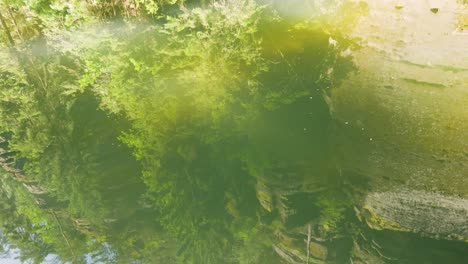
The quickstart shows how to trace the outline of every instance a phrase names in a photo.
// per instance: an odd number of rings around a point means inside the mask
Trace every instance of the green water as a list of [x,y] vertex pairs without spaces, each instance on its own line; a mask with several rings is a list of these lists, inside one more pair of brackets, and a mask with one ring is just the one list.
[[455,263],[466,263],[468,256],[468,6],[462,1],[285,1],[184,1],[141,1],[115,2],[7,1],[1,3],[0,128],[0,240],[3,247],[1,264],[15,258],[26,263],[253,263]]

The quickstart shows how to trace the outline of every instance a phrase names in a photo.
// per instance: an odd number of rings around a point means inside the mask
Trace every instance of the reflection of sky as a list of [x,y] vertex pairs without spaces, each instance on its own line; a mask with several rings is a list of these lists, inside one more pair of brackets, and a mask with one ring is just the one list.
[[[31,261],[21,262],[19,259],[20,254],[20,250],[18,249],[12,249],[5,253],[0,255],[0,264],[20,264],[24,263],[29,264],[34,262]],[[46,257],[46,258],[43,263],[44,264],[56,264],[58,263],[56,257],[56,255],[51,254]]]
[[21,264],[21,261],[15,258],[19,257],[19,250],[15,249],[16,250],[11,250],[10,252],[6,254],[2,254],[0,257],[0,263],[5,264]]
[[[0,255],[0,264],[27,264],[34,263],[31,261],[21,262],[19,259],[20,254],[20,250],[16,249],[15,249],[13,250],[12,250],[8,253]],[[56,255],[48,255],[43,263],[44,264],[56,264],[60,261],[56,259]],[[88,254],[86,257],[86,261],[87,263],[104,264],[101,262],[97,262],[92,260],[92,259]]]
[[[0,264],[32,264],[33,262],[32,260],[30,261],[21,262],[19,258],[21,255],[21,250],[14,248],[9,247],[9,245],[5,243],[6,244],[0,245]],[[56,264],[60,263],[65,264],[69,264],[69,262],[63,262],[56,258],[59,256],[55,254],[49,254],[44,260],[41,264]],[[107,242],[102,245],[106,253],[109,260],[115,260],[115,253],[111,249],[110,245]],[[92,254],[90,253],[85,255],[85,259],[86,263],[100,264],[104,264],[104,262],[93,259]],[[1,250],[1,247],[3,247],[3,250]],[[2,235],[0,232],[0,236]]]

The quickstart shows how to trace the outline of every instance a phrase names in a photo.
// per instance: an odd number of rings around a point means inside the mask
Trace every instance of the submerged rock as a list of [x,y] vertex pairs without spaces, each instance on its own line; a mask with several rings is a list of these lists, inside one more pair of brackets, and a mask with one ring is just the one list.
[[382,258],[375,253],[360,246],[355,242],[352,249],[351,254],[351,259],[353,264],[370,264],[368,263],[377,264],[384,264],[385,262]]
[[270,189],[269,189],[263,181],[258,181],[256,185],[256,192],[257,198],[260,204],[266,211],[271,212],[272,212],[273,208],[273,196]]
[[411,190],[403,190],[405,191],[371,193],[366,197],[361,216],[364,220],[372,229],[381,230],[385,229],[408,232],[412,232],[438,239],[458,240],[468,242],[468,199],[454,197],[450,197],[435,193]]
[[309,246],[310,254],[314,257],[322,260],[326,260],[328,255],[328,251],[326,247],[318,243],[314,242],[310,242]]
[[326,247],[318,243],[312,242],[310,243],[309,248],[310,251],[309,262],[307,262],[307,253],[303,245],[297,240],[292,239],[293,243],[286,243],[282,242],[277,244],[273,244],[273,248],[280,258],[281,258],[288,263],[296,263],[300,264],[304,263],[319,264],[325,264],[330,262],[326,261],[328,255],[328,251]]

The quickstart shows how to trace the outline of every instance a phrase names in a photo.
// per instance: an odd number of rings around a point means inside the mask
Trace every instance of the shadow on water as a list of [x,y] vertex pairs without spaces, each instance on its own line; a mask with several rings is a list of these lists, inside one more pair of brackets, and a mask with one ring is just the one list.
[[[129,128],[129,122],[118,115],[110,115],[99,109],[99,102],[95,96],[89,92],[79,96],[70,110],[70,116],[72,121],[73,131],[70,138],[70,146],[74,147],[69,151],[74,155],[63,161],[64,166],[74,166],[76,170],[83,171],[84,174],[79,177],[88,177],[87,181],[93,182],[93,186],[102,197],[106,208],[112,208],[126,211],[136,209],[138,200],[141,198],[141,193],[145,192],[145,187],[140,177],[141,166],[135,159],[130,148],[121,143],[118,139],[121,133]],[[119,218],[121,212],[116,211],[113,214]],[[76,177],[73,175],[67,175],[70,177]]]
[[418,263],[430,264],[443,263],[464,263],[468,257],[468,247],[465,242],[440,240],[422,237],[418,234],[410,233],[405,233],[385,230],[383,231],[369,231],[368,238],[372,238],[372,245],[369,250],[374,250],[378,249],[380,253],[387,257],[386,263],[395,263],[408,264],[417,262]]

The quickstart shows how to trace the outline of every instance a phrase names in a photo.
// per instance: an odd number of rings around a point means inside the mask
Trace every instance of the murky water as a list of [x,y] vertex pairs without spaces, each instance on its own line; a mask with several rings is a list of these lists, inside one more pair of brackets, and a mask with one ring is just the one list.
[[97,24],[24,47],[25,53],[9,63],[7,47],[1,55],[6,65],[1,67],[0,136],[1,170],[0,236],[4,251],[2,263],[16,255],[28,263],[432,263],[465,263],[468,259],[468,57],[467,5],[462,1],[257,1],[267,5],[262,8],[239,1],[227,1],[185,13],[182,17],[155,24],[138,22]]

